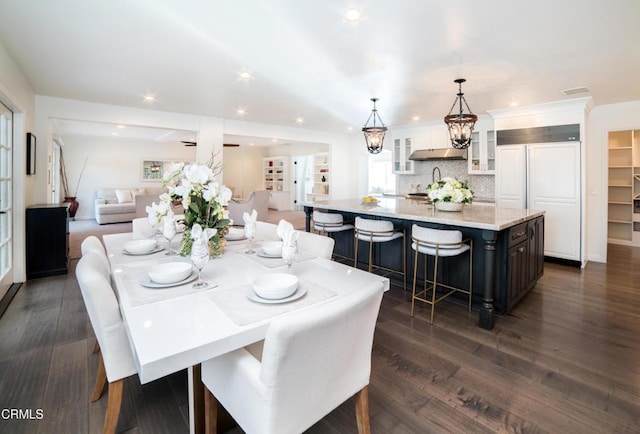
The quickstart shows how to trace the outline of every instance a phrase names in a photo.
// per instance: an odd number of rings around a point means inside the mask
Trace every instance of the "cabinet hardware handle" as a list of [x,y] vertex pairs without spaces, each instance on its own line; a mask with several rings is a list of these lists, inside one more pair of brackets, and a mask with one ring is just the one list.
[[518,232],[515,234],[517,238],[518,237],[525,235],[525,233],[523,230],[522,232]]
[[518,252],[522,252],[520,253],[524,252],[524,247],[520,247],[518,250],[520,251]]

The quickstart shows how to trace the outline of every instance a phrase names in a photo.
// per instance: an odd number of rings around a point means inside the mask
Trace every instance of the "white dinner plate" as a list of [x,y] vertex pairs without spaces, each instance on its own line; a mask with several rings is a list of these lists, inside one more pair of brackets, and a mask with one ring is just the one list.
[[257,252],[257,256],[263,257],[266,258],[282,258],[282,255],[270,255],[264,252],[264,250],[260,249]]
[[177,282],[165,284],[157,283],[151,280],[148,275],[147,275],[140,279],[139,283],[143,286],[148,288],[159,289],[171,287],[178,286],[188,283],[194,280],[198,277],[198,272],[194,269],[189,276],[185,279]]
[[277,299],[266,299],[258,296],[255,292],[253,288],[249,286],[246,291],[246,296],[251,300],[259,303],[268,304],[275,304],[284,303],[296,300],[302,297],[306,294],[307,290],[303,286],[299,285],[295,292],[290,296],[285,298]]
[[152,250],[147,252],[137,253],[128,252],[126,249],[123,249],[122,253],[126,255],[135,256],[141,256],[153,254],[161,251],[165,248],[161,246],[157,246]]

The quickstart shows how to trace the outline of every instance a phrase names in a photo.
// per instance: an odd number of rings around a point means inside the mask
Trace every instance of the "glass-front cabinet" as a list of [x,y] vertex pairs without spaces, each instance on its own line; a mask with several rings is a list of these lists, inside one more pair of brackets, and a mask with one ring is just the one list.
[[479,129],[473,133],[468,160],[468,174],[495,174],[495,153],[496,149],[495,132],[494,130]]
[[414,162],[408,159],[412,152],[412,138],[406,138],[402,139],[394,139],[393,146],[393,174],[414,174]]

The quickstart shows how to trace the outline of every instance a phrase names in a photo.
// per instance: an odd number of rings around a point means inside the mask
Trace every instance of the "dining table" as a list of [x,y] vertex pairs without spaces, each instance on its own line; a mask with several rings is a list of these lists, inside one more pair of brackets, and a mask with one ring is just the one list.
[[[336,301],[357,290],[376,287],[388,290],[390,283],[388,278],[371,273],[302,251],[298,253],[290,268],[282,258],[262,254],[261,245],[266,241],[255,237],[251,243],[255,253],[247,254],[248,239],[227,240],[223,254],[208,261],[201,271],[201,279],[209,284],[206,288],[196,288],[192,285],[198,280],[196,268],[188,278],[176,284],[157,284],[149,278],[149,270],[170,262],[190,262],[190,258],[177,255],[167,255],[167,249],[155,249],[146,254],[130,254],[125,249],[125,243],[134,239],[133,233],[105,234],[103,240],[111,266],[112,279],[140,381],[144,384],[187,368],[189,385],[189,432],[196,433],[204,432],[204,388],[200,379],[200,364],[207,360],[263,340],[271,322],[288,314],[322,303]],[[282,300],[265,300],[255,296],[251,282],[258,277],[264,278],[272,273],[291,273],[299,279],[298,288],[292,296]]]

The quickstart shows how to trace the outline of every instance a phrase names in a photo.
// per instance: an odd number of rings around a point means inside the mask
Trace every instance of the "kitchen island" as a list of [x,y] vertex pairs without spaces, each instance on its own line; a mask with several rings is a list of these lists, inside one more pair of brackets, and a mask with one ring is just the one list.
[[[496,315],[505,315],[533,287],[542,275],[544,266],[544,212],[525,209],[498,208],[494,206],[466,205],[461,212],[436,211],[433,206],[424,201],[394,197],[382,197],[376,205],[363,204],[357,199],[319,201],[303,204],[306,216],[306,230],[310,231],[313,209],[341,213],[346,221],[353,222],[356,216],[392,221],[396,227],[404,228],[406,236],[407,280],[412,282],[413,268],[411,241],[411,225],[416,224],[431,228],[461,230],[464,238],[469,237],[473,239],[473,305],[479,309],[479,326],[486,329],[493,329]],[[402,248],[400,243],[384,243],[389,245],[375,247],[375,255],[383,265],[393,268],[401,268]],[[462,285],[468,275],[468,262],[451,258],[444,263],[443,277],[450,282]],[[335,253],[353,258],[353,232],[335,233]]]

